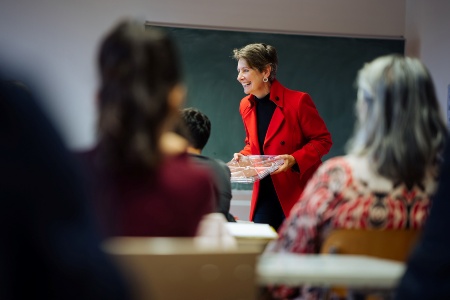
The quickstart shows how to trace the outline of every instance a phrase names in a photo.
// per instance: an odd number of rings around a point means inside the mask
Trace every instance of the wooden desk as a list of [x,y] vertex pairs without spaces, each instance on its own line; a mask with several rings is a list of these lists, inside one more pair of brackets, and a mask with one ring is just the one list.
[[257,267],[257,280],[260,285],[277,284],[291,286],[300,286],[305,284],[323,287],[338,286],[346,286],[350,288],[368,288],[393,289],[404,272],[405,268],[405,264],[400,262],[359,255],[311,254],[306,255],[282,253],[276,254],[265,254],[260,257]]
[[122,272],[130,287],[133,299],[140,300],[195,299],[233,299],[252,300],[256,298],[255,271],[255,264],[260,251],[245,251],[222,248],[215,239],[208,243],[207,238],[171,237],[115,237],[107,240],[103,243],[103,249],[114,261]]

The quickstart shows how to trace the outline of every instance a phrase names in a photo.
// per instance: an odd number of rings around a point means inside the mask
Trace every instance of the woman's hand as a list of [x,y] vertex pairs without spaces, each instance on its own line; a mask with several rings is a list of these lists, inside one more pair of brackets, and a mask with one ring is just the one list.
[[233,158],[235,161],[239,161],[243,156],[244,158],[244,155],[240,153],[234,153]]
[[280,166],[277,170],[270,174],[277,174],[283,172],[285,172],[292,168],[295,165],[296,161],[294,157],[291,155],[285,154],[283,155],[279,155],[274,158],[277,159],[283,159],[284,161],[283,165]]

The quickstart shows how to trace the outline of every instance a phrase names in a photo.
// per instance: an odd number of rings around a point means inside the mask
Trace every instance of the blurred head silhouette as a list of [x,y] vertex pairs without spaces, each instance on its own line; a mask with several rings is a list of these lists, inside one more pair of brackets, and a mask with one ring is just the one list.
[[162,153],[160,142],[162,134],[168,129],[172,127],[172,123],[178,118],[178,110],[185,97],[185,89],[181,82],[181,71],[175,46],[168,36],[155,28],[145,28],[143,24],[130,20],[124,20],[112,29],[106,36],[101,44],[98,60],[99,75],[101,79],[98,96],[99,117],[98,128],[100,148],[106,158],[107,164],[117,170],[133,174],[150,172],[156,168],[161,161]]
[[443,148],[447,132],[436,96],[433,81],[427,69],[418,59],[394,55],[380,57],[365,65],[359,72],[357,80],[358,96],[356,107],[357,117],[356,131],[353,139],[350,144],[350,152],[356,154],[367,155],[378,173],[396,182],[404,182],[409,186],[422,182],[430,166],[435,165],[438,155]]
[[100,239],[93,223],[85,183],[71,153],[65,146],[61,138],[39,105],[39,97],[27,78],[27,86],[20,81],[0,80],[0,235],[2,239],[0,246],[0,299],[26,299],[31,295],[37,295],[44,299],[127,299],[125,287],[117,271],[100,248]]

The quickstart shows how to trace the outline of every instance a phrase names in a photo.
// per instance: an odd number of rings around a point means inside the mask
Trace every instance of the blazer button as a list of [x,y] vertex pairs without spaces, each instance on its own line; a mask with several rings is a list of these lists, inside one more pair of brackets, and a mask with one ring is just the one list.
[[285,141],[281,141],[280,143],[281,145],[285,145]]
[[276,101],[279,101],[279,97],[277,95],[275,98]]

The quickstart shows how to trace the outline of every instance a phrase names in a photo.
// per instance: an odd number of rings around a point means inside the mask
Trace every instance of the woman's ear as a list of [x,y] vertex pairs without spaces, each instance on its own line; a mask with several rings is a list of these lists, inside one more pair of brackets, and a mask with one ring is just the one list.
[[180,84],[175,85],[169,93],[168,98],[169,105],[172,110],[178,110],[182,105],[184,103],[187,91],[185,85],[180,83]]
[[271,73],[272,68],[270,64],[268,64],[265,68],[263,72],[264,77],[269,78]]

